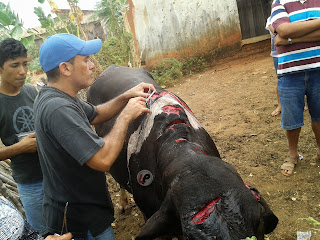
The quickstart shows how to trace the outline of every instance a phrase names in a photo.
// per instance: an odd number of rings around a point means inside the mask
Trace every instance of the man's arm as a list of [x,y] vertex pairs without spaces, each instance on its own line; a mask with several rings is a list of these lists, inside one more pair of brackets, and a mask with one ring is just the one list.
[[274,29],[271,23],[268,27],[270,31],[270,32],[274,34]]
[[313,20],[305,21],[301,22],[285,23],[280,24],[275,30],[278,35],[282,38],[292,38],[290,39],[298,38],[302,37],[315,31],[320,29],[320,19],[315,19]]
[[[303,43],[320,41],[320,29],[298,38],[292,38],[291,40],[292,44],[297,43]],[[281,46],[288,45],[290,44],[288,40],[288,38],[282,38],[281,36],[277,35],[274,39],[275,43],[275,46]]]
[[111,131],[104,137],[105,143],[103,147],[92,157],[86,162],[87,166],[93,169],[104,172],[108,171],[120,153],[122,149],[127,132],[128,128],[130,122],[138,117],[144,113],[150,113],[150,110],[146,106],[145,102],[145,98],[141,97],[137,97],[130,99],[127,105],[120,114],[117,119]]
[[144,83],[140,83],[139,85],[130,89],[119,96],[103,104],[97,106],[97,110],[98,114],[95,119],[91,122],[92,125],[96,125],[104,122],[111,119],[112,118],[120,112],[125,106],[128,103],[129,99],[136,97],[140,97],[147,98],[149,93],[145,92],[149,89],[155,90],[154,86],[151,84]]
[[30,134],[24,138],[19,142],[10,146],[6,146],[2,148],[0,148],[0,161],[12,158],[20,154],[25,153],[32,153],[36,152],[37,148],[36,142],[36,138],[35,134]]

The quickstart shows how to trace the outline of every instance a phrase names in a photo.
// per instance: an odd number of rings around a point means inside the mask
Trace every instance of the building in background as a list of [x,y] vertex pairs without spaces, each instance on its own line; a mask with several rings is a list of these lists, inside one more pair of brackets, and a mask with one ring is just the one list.
[[265,29],[265,24],[266,20],[270,14],[270,0],[225,0],[221,1],[195,0],[185,1],[181,0],[126,0],[130,7],[125,17],[127,29],[133,34],[134,38],[135,51],[141,58],[141,62],[148,66],[155,64],[164,58],[174,57],[178,59],[187,56],[195,56],[204,55],[205,57],[218,58],[224,53],[230,51],[239,50],[243,44],[266,39],[270,37]]

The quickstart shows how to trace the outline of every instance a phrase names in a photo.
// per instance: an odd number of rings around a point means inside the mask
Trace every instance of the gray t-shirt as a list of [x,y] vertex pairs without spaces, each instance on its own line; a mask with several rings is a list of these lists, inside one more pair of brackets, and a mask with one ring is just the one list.
[[68,229],[76,237],[84,236],[89,229],[94,236],[102,232],[110,225],[113,220],[113,208],[107,187],[105,173],[91,169],[85,164],[104,144],[104,139],[99,137],[91,128],[90,123],[96,116],[97,112],[95,106],[73,97],[53,87],[42,87],[34,103],[35,122],[38,150],[41,165],[43,170],[44,186],[44,214],[48,223],[49,231],[53,233],[60,233],[61,229],[66,202],[68,202],[67,215],[67,221]]
[[[4,145],[7,146],[13,145],[19,141],[19,135],[29,132],[34,132],[33,102],[37,95],[37,90],[30,84],[22,86],[19,94],[15,96],[10,96],[0,93],[0,137]],[[42,179],[42,174],[38,156],[38,153],[23,153],[11,158],[12,175],[16,182],[20,184],[26,184],[36,182]]]

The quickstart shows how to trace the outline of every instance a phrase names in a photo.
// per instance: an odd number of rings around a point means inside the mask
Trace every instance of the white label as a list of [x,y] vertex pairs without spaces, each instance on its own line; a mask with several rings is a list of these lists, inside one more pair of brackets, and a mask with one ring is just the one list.
[[153,177],[152,173],[148,170],[141,170],[137,175],[137,179],[138,183],[142,186],[146,186],[150,185],[153,181]]

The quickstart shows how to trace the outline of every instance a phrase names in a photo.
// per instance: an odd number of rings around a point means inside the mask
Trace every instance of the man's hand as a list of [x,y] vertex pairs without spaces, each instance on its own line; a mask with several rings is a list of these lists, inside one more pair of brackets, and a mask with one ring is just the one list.
[[21,148],[23,153],[33,153],[37,151],[36,137],[35,133],[33,133],[23,138],[18,144],[19,144]]
[[277,34],[274,38],[274,43],[276,47],[281,46],[289,45],[289,42],[287,38],[283,38],[278,35]]
[[119,117],[123,117],[125,119],[130,122],[130,121],[134,120],[142,114],[145,113],[151,113],[150,108],[149,110],[146,106],[146,99],[143,97],[134,97],[136,98],[131,98],[126,106],[121,113]]
[[45,238],[45,240],[70,240],[72,239],[72,235],[71,233],[67,233],[61,236],[58,236],[50,235]]
[[150,88],[152,90],[151,92],[155,90],[154,86],[151,84],[145,83],[143,82],[138,85],[130,89],[124,93],[128,98],[141,97],[147,98],[149,96],[148,92]]

